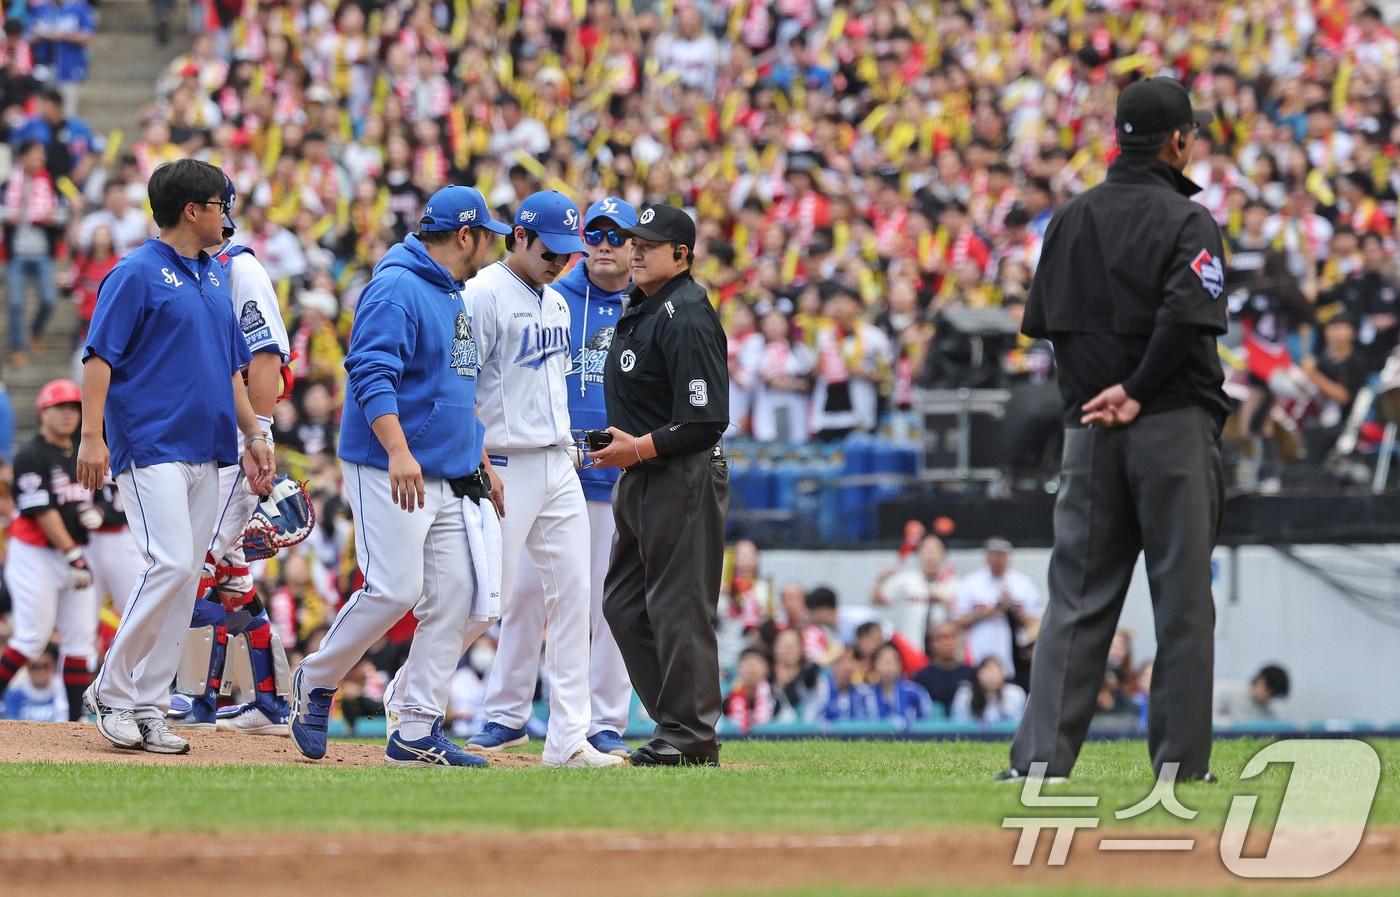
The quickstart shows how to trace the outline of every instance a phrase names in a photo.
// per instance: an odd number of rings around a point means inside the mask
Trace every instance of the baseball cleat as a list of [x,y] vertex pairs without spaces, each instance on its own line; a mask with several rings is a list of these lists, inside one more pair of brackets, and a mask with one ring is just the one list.
[[319,760],[325,756],[327,748],[327,730],[331,706],[336,690],[332,688],[313,688],[304,694],[302,672],[299,667],[293,678],[291,705],[288,726],[289,733],[298,750],[309,759]]
[[248,703],[236,708],[236,712],[227,716],[221,715],[218,721],[218,728],[222,731],[229,731],[249,735],[288,736],[288,716],[286,712],[279,714],[271,713],[254,703]]
[[413,741],[405,741],[397,730],[392,733],[387,744],[385,758],[389,765],[410,766],[482,767],[489,766],[487,758],[466,752],[443,734],[440,718],[433,725],[429,735]]
[[603,730],[587,738],[587,742],[598,751],[607,754],[625,758],[631,756],[631,750],[616,731],[608,730]]
[[529,742],[529,736],[524,728],[515,729],[493,722],[488,722],[483,726],[482,730],[468,740],[467,749],[476,752],[495,752],[523,745]]
[[129,750],[142,748],[144,739],[143,733],[137,723],[131,710],[118,710],[96,702],[95,694],[93,700],[98,712],[96,714],[98,731],[116,747]]
[[190,741],[172,733],[162,717],[151,719],[138,720],[137,725],[142,737],[141,747],[148,752],[163,754],[187,754],[190,749]]
[[[1007,768],[994,776],[993,781],[1000,784],[1022,782],[1029,778],[1027,774],[1013,768]],[[1044,784],[1061,784],[1067,781],[1067,777],[1061,776],[1046,776],[1042,778]]]
[[182,718],[190,713],[193,706],[191,698],[173,691],[170,696],[170,709],[167,711],[166,716],[173,719]]
[[202,697],[190,700],[190,709],[184,716],[169,719],[170,725],[179,728],[195,731],[214,731],[217,723],[217,708]]
[[620,756],[601,752],[585,741],[582,746],[574,751],[566,761],[560,762],[543,761],[543,765],[558,768],[601,768],[618,767],[625,764],[626,760]]

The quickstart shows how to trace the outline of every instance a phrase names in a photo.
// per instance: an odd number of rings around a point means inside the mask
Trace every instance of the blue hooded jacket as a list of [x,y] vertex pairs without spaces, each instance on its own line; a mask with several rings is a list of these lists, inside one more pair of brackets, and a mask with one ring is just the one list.
[[484,428],[476,416],[478,356],[470,314],[460,296],[461,283],[431,257],[415,235],[392,247],[377,266],[358,303],[345,365],[348,376],[338,454],[341,460],[387,470],[388,455],[371,429],[371,422],[383,414],[397,413],[409,447],[425,477],[457,477],[471,474],[481,463]]
[[[580,262],[552,285],[565,298],[571,317],[570,337],[571,369],[566,379],[571,427],[575,429],[603,429],[607,427],[603,385],[604,366],[617,322],[622,313],[623,290],[611,294],[598,287],[588,278],[584,263]],[[611,491],[619,476],[617,468],[589,468],[578,470],[586,501],[610,501]]]

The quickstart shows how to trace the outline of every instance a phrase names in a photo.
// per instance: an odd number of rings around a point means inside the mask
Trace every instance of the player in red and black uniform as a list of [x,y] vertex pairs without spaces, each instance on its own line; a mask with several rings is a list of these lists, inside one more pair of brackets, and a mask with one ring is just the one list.
[[74,435],[81,420],[81,390],[72,380],[56,380],[45,385],[38,394],[39,433],[16,454],[14,463],[16,518],[10,529],[4,579],[13,603],[14,633],[0,659],[0,693],[6,688],[14,675],[47,646],[56,629],[59,633],[63,678],[72,721],[81,718],[83,692],[91,682],[97,659],[98,602],[83,550],[90,530],[101,524],[101,513],[93,506],[91,493],[77,481]]

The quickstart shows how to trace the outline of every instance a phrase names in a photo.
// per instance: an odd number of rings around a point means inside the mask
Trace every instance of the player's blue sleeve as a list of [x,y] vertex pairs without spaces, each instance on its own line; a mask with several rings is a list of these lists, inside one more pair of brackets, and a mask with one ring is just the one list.
[[99,287],[95,311],[89,330],[83,356],[84,360],[93,356],[99,357],[114,367],[123,360],[132,337],[146,311],[147,290],[136,265],[118,265],[104,278]]
[[347,384],[369,423],[381,416],[398,413],[397,393],[400,381],[417,339],[417,321],[399,304],[386,298],[399,279],[393,277],[392,281],[372,280],[363,293],[358,304],[348,352],[344,363],[347,374]]
[[232,372],[237,372],[246,369],[252,360],[252,356],[241,328],[237,319],[230,310],[227,316],[230,332],[230,340]]
[[91,6],[85,4],[79,8],[78,12],[79,24],[79,29],[82,33],[90,35],[94,33],[96,29],[96,18]]

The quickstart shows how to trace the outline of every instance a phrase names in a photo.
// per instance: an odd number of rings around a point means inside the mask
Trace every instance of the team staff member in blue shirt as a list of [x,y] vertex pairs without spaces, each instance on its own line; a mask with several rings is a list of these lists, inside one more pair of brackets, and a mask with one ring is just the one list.
[[147,565],[132,597],[100,675],[84,698],[103,735],[117,747],[163,753],[187,753],[190,744],[166,728],[170,684],[176,672],[195,599],[195,588],[219,509],[218,468],[238,462],[237,431],[242,430],[248,447],[243,461],[253,491],[266,493],[274,471],[271,439],[262,433],[240,377],[251,358],[233,309],[229,286],[205,250],[222,242],[225,177],[220,168],[187,158],[158,167],[147,189],[160,236],[130,252],[102,282],[84,353],[82,436],[78,456],[78,478],[89,490],[100,490],[110,469],[124,498],[131,528]]

